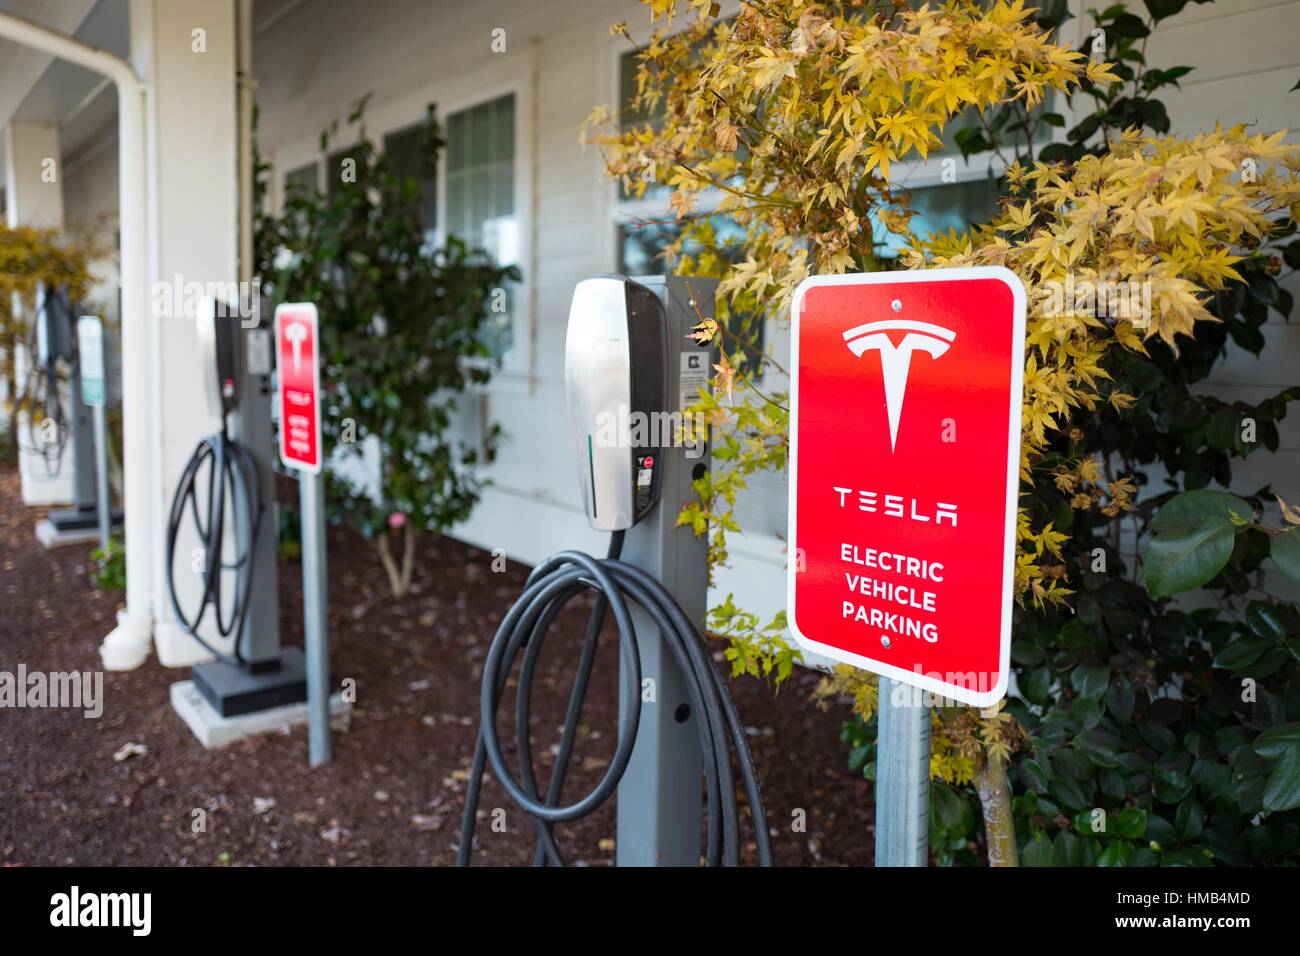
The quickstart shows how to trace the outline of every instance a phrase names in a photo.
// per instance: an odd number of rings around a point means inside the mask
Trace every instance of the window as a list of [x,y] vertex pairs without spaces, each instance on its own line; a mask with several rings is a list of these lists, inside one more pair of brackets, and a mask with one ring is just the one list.
[[428,241],[432,241],[437,224],[437,201],[436,172],[424,168],[421,156],[421,142],[424,130],[423,124],[417,124],[384,136],[383,144],[390,172],[400,180],[416,179],[419,184],[417,201],[420,224]]
[[[509,94],[447,116],[446,178],[446,233],[463,241],[471,248],[484,248],[499,265],[520,265],[522,239],[515,192],[515,94]],[[523,293],[515,282],[506,287],[506,312],[490,314],[485,336],[492,355],[500,359],[510,352],[514,342],[513,316]]]
[[[634,108],[630,103],[636,92],[636,77],[640,66],[638,50],[628,50],[619,57],[619,124],[623,130],[649,123],[656,128],[660,125],[667,105],[661,100],[652,112]],[[643,201],[657,201],[666,204],[671,190],[666,185],[647,181]],[[633,194],[627,191],[620,182],[618,187],[620,199],[630,199]]]
[[[909,190],[910,204],[913,214],[910,224],[913,232],[921,240],[953,230],[960,232],[977,223],[988,222],[996,212],[999,193],[995,182],[986,177],[943,184],[916,187]],[[879,247],[879,254],[886,258],[895,258],[907,244],[902,237],[890,232],[882,226],[876,226],[874,235]]]
[[286,197],[297,192],[309,195],[315,192],[319,187],[319,180],[318,163],[314,161],[298,167],[286,173],[284,180],[284,192]]

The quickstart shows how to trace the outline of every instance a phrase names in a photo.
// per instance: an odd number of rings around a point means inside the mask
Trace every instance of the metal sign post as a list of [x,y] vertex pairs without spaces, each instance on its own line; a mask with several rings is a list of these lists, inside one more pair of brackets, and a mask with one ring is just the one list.
[[[633,605],[633,620],[639,641],[643,702],[636,745],[617,792],[617,866],[698,866],[700,858],[700,827],[702,808],[702,759],[696,715],[692,713],[685,681],[669,649],[648,613]],[[692,622],[702,625],[707,609],[707,541],[676,522],[679,505],[691,497],[693,478],[709,468],[708,448],[702,443],[694,447],[659,447],[646,449],[662,466],[662,497],[655,509],[628,531],[622,559],[643,569],[662,583]],[[716,280],[659,276],[633,278],[660,298],[666,311],[669,349],[669,410],[682,411],[697,399],[697,386],[707,383],[711,349],[686,338],[692,326],[713,315]]]
[[82,404],[92,408],[98,525],[101,547],[106,555],[109,546],[112,520],[108,470],[108,439],[106,419],[106,382],[103,327],[99,317],[87,315],[78,318],[77,329]]
[[930,712],[918,689],[973,706],[990,707],[1004,696],[1008,683],[1024,368],[1025,292],[1016,275],[999,266],[812,277],[799,285],[793,300],[789,542],[796,559],[789,565],[787,601],[791,631],[804,649],[879,674],[877,865],[925,866],[927,855]]
[[928,812],[931,712],[922,702],[922,691],[882,676],[879,680],[876,798],[875,866],[924,867],[928,861]]
[[[318,766],[330,761],[332,754],[329,707],[329,669],[327,607],[324,479],[321,474],[304,473],[299,477],[301,524],[301,547],[303,559],[304,612],[309,716],[309,758],[311,766]],[[312,567],[308,567],[310,555]]]
[[330,761],[332,754],[329,705],[329,644],[328,631],[324,487],[322,471],[318,321],[316,308],[311,302],[278,305],[275,315],[276,341],[280,394],[280,454],[284,465],[299,471],[300,506],[309,732],[309,762],[314,767]]

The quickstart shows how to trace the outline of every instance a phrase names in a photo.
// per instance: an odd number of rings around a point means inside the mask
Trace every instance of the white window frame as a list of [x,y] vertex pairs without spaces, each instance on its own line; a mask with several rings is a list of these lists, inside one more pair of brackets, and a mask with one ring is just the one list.
[[[514,202],[519,231],[519,262],[515,263],[521,274],[511,316],[512,334],[511,347],[498,366],[494,361],[482,360],[485,366],[494,368],[493,375],[486,387],[487,391],[530,392],[533,382],[533,345],[532,292],[534,284],[532,172],[533,168],[531,88],[525,77],[513,77],[507,80],[475,88],[473,93],[435,100],[440,123],[447,131],[451,115],[509,95],[514,96]],[[443,245],[447,238],[446,222],[447,200],[446,151],[445,146],[438,158],[437,196],[438,218],[435,234],[438,245]]]

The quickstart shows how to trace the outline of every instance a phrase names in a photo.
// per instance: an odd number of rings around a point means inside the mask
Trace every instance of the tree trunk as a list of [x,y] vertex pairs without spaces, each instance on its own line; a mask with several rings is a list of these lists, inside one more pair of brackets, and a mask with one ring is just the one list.
[[403,543],[403,551],[400,567],[392,552],[387,533],[381,534],[375,541],[382,562],[387,573],[391,589],[394,597],[403,597],[409,591],[413,570],[415,551],[415,536],[409,524],[402,527]]
[[404,595],[409,591],[412,577],[414,564],[416,535],[408,523],[402,527],[404,531],[404,545],[401,572],[401,594]]
[[1019,865],[1010,790],[1005,763],[999,759],[989,757],[978,776],[978,790],[982,806],[988,847],[989,865],[995,867],[1015,867]]

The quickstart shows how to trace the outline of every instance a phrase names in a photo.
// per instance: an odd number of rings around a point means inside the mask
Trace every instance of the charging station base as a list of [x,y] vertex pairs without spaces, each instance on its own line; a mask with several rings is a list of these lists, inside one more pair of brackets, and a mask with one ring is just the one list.
[[[66,509],[51,509],[45,518],[38,521],[35,527],[36,538],[47,550],[64,545],[80,544],[99,541],[98,521],[97,512],[93,509],[64,508]],[[123,525],[121,512],[111,515],[111,529],[118,530]]]
[[[98,507],[83,507],[52,508],[47,512],[46,519],[58,532],[98,529]],[[122,513],[116,511],[110,515],[110,526],[120,528],[123,518]]]
[[220,717],[234,717],[285,705],[305,702],[307,698],[306,672],[304,654],[300,648],[291,647],[280,650],[279,667],[254,672],[220,661],[197,664],[192,669],[191,675],[195,687]]
[[[215,749],[252,736],[273,733],[287,733],[292,727],[308,725],[309,716],[306,703],[289,704],[232,717],[223,717],[217,713],[190,679],[171,684],[170,697],[173,710],[181,717],[200,743],[207,749]],[[333,694],[329,701],[330,725],[335,732],[346,732],[350,726],[352,704],[344,700],[341,694]]]

